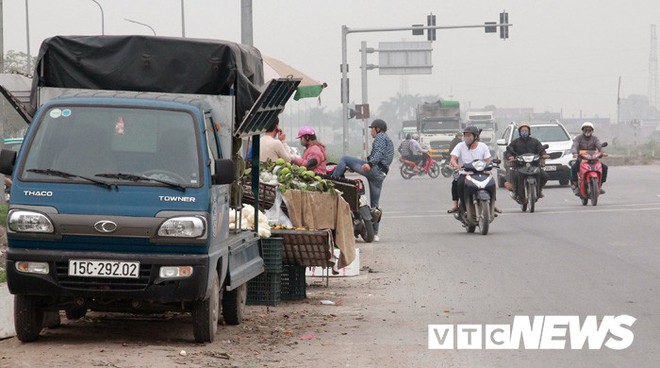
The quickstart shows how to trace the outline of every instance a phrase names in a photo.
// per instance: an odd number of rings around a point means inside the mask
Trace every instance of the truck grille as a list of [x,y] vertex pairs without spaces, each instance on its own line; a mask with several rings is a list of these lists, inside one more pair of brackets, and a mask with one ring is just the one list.
[[146,289],[151,278],[152,264],[140,264],[139,277],[135,279],[123,278],[82,277],[75,277],[69,276],[68,271],[69,266],[68,262],[56,262],[56,268],[57,278],[61,286],[68,289],[83,290],[105,290],[128,291],[137,291]]

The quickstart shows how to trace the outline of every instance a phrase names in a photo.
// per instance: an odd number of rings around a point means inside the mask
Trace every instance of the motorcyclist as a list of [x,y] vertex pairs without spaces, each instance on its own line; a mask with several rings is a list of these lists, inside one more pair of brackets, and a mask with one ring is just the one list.
[[[510,163],[514,162],[516,156],[524,154],[530,154],[539,155],[543,158],[546,158],[546,152],[541,142],[535,138],[531,136],[531,128],[528,124],[524,123],[518,127],[519,138],[512,141],[507,147],[504,156]],[[517,172],[510,164],[509,177],[509,181],[505,182],[505,187],[515,193],[515,185],[517,182]],[[542,190],[548,180],[548,174],[542,170],[540,172],[540,186],[538,196],[539,198],[543,198]]]
[[405,135],[405,140],[402,141],[397,149],[400,154],[402,159],[407,160],[412,160],[412,153],[410,147],[412,136],[411,132]]
[[456,146],[458,144],[462,142],[463,138],[463,133],[461,132],[457,132],[452,140],[449,145],[448,152],[451,153]]
[[[579,192],[577,185],[577,178],[581,160],[578,155],[579,151],[584,150],[591,151],[596,150],[600,151],[602,147],[600,140],[593,134],[594,126],[591,122],[586,122],[581,125],[582,134],[575,137],[571,150],[573,157],[577,159],[571,168],[571,187],[576,196]],[[601,162],[602,170],[602,183],[606,183],[608,169],[607,165]],[[606,192],[601,188],[600,194],[604,194]]]
[[[491,162],[491,156],[490,151],[487,145],[479,141],[480,130],[474,126],[466,126],[463,131],[464,138],[463,139],[464,144],[459,144],[451,151],[451,164],[454,169],[459,171],[464,164],[473,162],[475,160],[482,160],[486,162]],[[464,198],[464,187],[466,174],[461,174],[452,181],[452,199],[455,206],[447,211],[449,213],[454,213],[459,211],[459,198]],[[501,213],[500,209],[495,207],[496,212]],[[461,206],[464,206],[464,201],[461,201]]]
[[429,151],[423,148],[422,148],[419,142],[419,138],[420,138],[418,133],[414,133],[411,138],[412,138],[410,142],[410,146],[412,161],[419,165],[414,169],[419,170],[423,168],[426,163],[426,153]]

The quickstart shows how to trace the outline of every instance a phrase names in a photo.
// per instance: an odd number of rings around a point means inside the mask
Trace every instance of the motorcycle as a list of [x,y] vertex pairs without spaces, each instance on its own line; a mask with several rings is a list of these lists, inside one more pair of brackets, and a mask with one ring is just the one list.
[[369,243],[374,241],[374,224],[379,223],[382,216],[382,211],[378,208],[371,208],[366,193],[364,182],[358,178],[354,179],[330,177],[334,169],[334,164],[328,164],[328,166],[333,165],[332,167],[328,167],[328,171],[327,175],[321,175],[324,179],[332,181],[336,190],[340,191],[342,197],[350,206],[354,232],[356,239],[359,235],[365,242]]
[[413,161],[407,160],[403,158],[398,159],[402,164],[400,170],[401,176],[405,179],[409,179],[417,175],[422,176],[427,174],[432,178],[437,178],[440,174],[441,169],[437,162],[427,153],[423,153],[426,159],[425,165],[419,171],[417,164]]
[[[542,163],[541,161],[544,157],[537,154],[526,153],[515,157],[512,163],[511,170],[514,170],[516,174],[515,190],[511,192],[512,198],[520,205],[523,212],[526,212],[528,208],[532,214],[535,210],[535,205],[539,198],[538,195],[540,191]],[[561,152],[555,152],[547,156],[552,159],[560,157]],[[549,145],[545,144],[542,148],[547,149]]]
[[452,176],[454,172],[454,170],[451,166],[450,161],[450,154],[447,149],[446,152],[442,152],[442,157],[439,161],[438,163],[440,166],[441,174],[445,177],[447,178]]
[[[593,206],[597,205],[602,183],[602,166],[600,159],[608,154],[597,150],[591,151],[584,150],[579,152],[579,156],[581,160],[577,177],[578,181],[577,185],[578,189],[576,196],[581,197],[582,205],[586,206],[590,199]],[[605,148],[608,144],[605,141],[601,146]],[[572,160],[569,164],[573,166],[576,160]]]
[[463,165],[461,173],[466,173],[464,194],[465,198],[461,198],[460,201],[469,200],[463,205],[459,205],[459,211],[453,216],[462,223],[468,233],[474,233],[478,226],[482,235],[486,235],[489,230],[489,224],[493,221],[496,216],[494,211],[495,207],[495,199],[496,183],[490,171],[494,168],[499,168],[500,160],[495,159],[490,164],[482,160],[477,160]]

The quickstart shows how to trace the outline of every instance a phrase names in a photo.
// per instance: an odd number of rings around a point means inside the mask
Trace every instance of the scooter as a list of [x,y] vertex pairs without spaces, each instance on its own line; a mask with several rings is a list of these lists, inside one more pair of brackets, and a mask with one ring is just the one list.
[[[581,160],[577,177],[578,179],[578,188],[579,190],[576,196],[581,197],[582,205],[586,206],[590,199],[593,206],[597,205],[602,183],[602,166],[600,159],[607,156],[607,153],[596,150],[592,151],[588,151],[584,150],[579,152],[579,156]],[[572,160],[569,164],[573,166],[576,160]],[[605,142],[600,147],[605,147],[609,144]]]
[[[512,197],[520,205],[523,212],[526,212],[528,208],[532,214],[535,210],[535,205],[539,198],[540,187],[541,181],[542,159],[549,157],[552,159],[560,157],[562,152],[555,152],[545,157],[531,153],[519,155],[514,158],[512,170],[515,170],[516,175],[515,190],[511,192]],[[545,144],[542,148],[547,149],[549,145]]]
[[378,208],[371,208],[369,204],[369,200],[366,195],[365,185],[361,179],[338,178],[330,176],[335,168],[335,164],[327,163],[328,171],[327,175],[322,175],[323,179],[331,180],[334,184],[335,189],[341,192],[341,196],[348,203],[351,210],[352,219],[355,237],[360,236],[365,242],[369,243],[374,241],[374,224],[379,223],[382,216],[382,211]]
[[454,170],[451,166],[450,161],[450,156],[449,152],[443,152],[442,157],[438,163],[440,166],[441,174],[445,177],[447,178],[452,176],[454,172]]
[[462,223],[468,233],[474,233],[478,226],[482,235],[487,235],[489,230],[489,226],[496,216],[494,211],[495,207],[495,199],[496,183],[490,171],[494,168],[499,168],[500,160],[495,159],[490,164],[482,160],[476,160],[470,163],[464,164],[460,173],[466,174],[465,181],[464,198],[459,201],[468,200],[463,205],[459,203],[459,212],[454,214],[455,218]]
[[437,178],[440,174],[441,171],[440,166],[428,153],[424,153],[426,160],[425,164],[420,170],[415,162],[401,158],[399,160],[402,164],[400,170],[401,176],[405,179],[409,179],[417,175],[422,176],[427,174],[432,178]]

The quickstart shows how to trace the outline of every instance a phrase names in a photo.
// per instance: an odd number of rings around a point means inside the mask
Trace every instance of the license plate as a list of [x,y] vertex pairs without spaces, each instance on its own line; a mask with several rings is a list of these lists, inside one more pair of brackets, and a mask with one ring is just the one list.
[[88,277],[124,278],[139,278],[139,262],[129,262],[105,260],[101,261],[97,260],[69,260],[69,268],[68,272],[69,276]]
[[544,171],[557,171],[557,167],[555,166],[544,166]]

